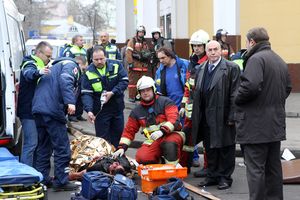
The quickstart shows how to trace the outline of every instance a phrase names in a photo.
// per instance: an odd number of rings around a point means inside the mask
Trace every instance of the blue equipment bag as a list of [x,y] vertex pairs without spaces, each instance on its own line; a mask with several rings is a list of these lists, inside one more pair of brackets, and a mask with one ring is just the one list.
[[113,179],[99,171],[90,171],[92,172],[88,172],[83,175],[82,188],[81,193],[80,193],[84,198],[89,199],[107,199],[108,192],[108,188],[110,187],[112,180]]
[[120,174],[116,174],[113,182],[109,190],[108,195],[108,200],[136,200],[137,198],[137,189],[133,181],[130,179]]
[[153,194],[148,198],[151,200],[186,200],[191,199],[191,200],[195,199],[193,197],[189,195],[189,193],[185,187],[181,179],[175,178],[170,178],[166,184],[159,186],[154,189]]

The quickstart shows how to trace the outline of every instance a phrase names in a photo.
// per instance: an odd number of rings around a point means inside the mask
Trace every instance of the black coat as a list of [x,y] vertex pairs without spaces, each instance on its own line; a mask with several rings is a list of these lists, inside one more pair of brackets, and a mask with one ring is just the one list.
[[255,45],[246,55],[244,63],[244,67],[245,69],[241,78],[241,84],[238,90],[235,102],[237,104],[236,121],[237,135],[236,139],[238,143],[245,144],[249,144],[273,142],[284,140],[286,139],[285,108],[285,101],[291,90],[291,83],[288,72],[288,68],[286,64],[276,53],[272,51],[269,42],[262,42]]
[[218,148],[227,146],[231,145],[235,143],[235,130],[234,126],[229,126],[227,122],[233,122],[234,114],[234,99],[239,82],[240,71],[238,65],[230,61],[228,61],[222,58],[216,69],[215,73],[213,77],[207,93],[205,110],[201,110],[201,104],[204,99],[201,91],[204,78],[204,74],[206,73],[206,66],[209,62],[207,61],[200,65],[199,69],[196,71],[194,101],[193,105],[192,120],[193,124],[192,129],[192,141],[196,143],[196,144],[203,140],[204,133],[199,131],[202,124],[200,124],[203,112],[205,112],[206,120],[208,125],[210,129],[210,142],[211,148]]

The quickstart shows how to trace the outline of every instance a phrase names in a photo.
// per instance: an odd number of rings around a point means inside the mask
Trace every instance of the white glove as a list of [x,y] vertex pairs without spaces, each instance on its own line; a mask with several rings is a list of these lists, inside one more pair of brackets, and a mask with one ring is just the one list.
[[112,154],[113,158],[115,158],[123,156],[125,151],[123,150],[125,149],[121,148],[119,149]]
[[185,113],[185,108],[181,108],[179,111],[180,118],[181,117],[183,117]]
[[154,132],[150,135],[150,137],[152,140],[156,140],[163,136],[163,132],[159,130]]

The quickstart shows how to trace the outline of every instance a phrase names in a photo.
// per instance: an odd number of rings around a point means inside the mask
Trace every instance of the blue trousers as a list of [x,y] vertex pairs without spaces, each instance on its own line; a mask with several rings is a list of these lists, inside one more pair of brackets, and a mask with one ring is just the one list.
[[38,133],[38,144],[36,154],[37,156],[36,169],[43,174],[44,178],[44,182],[47,183],[51,179],[49,175],[50,170],[51,166],[50,159],[53,151],[54,153],[54,179],[53,184],[57,186],[63,185],[68,183],[69,168],[69,164],[71,156],[69,140],[67,132],[66,124],[48,116],[44,115],[36,115],[36,122]]
[[35,152],[38,142],[38,134],[35,121],[34,119],[19,119],[21,120],[23,135],[23,144],[21,158],[21,162],[32,167],[34,167],[35,156]]
[[124,116],[123,111],[119,111],[117,112],[100,112],[97,117],[95,121],[95,124],[96,136],[104,139],[112,144],[116,147],[120,144],[119,143],[123,130],[124,126]]

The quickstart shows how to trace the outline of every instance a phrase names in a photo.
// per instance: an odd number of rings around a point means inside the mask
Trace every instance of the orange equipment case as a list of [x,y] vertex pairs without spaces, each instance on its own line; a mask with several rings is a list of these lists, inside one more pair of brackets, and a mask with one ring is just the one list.
[[176,168],[176,166],[172,164],[150,164],[148,165],[139,165],[138,168],[138,175],[141,176],[141,184],[142,192],[147,193],[152,193],[154,188],[155,188],[166,183],[168,179],[172,177],[183,178],[187,177],[187,168],[185,167]]

